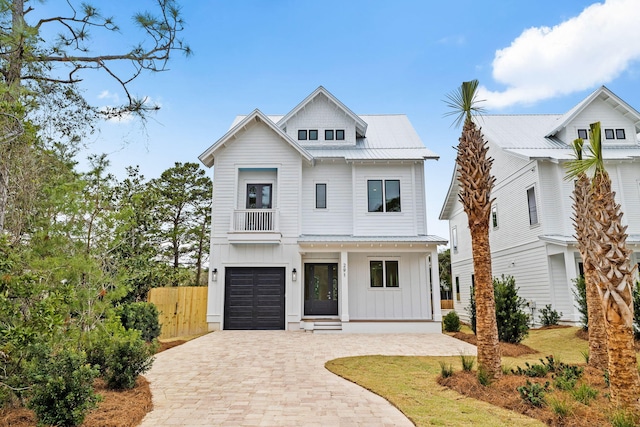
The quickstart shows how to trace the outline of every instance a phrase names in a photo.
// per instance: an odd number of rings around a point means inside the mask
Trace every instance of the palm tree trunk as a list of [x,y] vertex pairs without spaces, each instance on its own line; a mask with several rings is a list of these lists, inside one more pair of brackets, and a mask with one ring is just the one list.
[[622,226],[622,215],[619,205],[615,203],[614,193],[611,188],[611,181],[606,171],[602,170],[594,177],[592,194],[594,203],[597,225],[594,229],[593,247],[597,256],[595,263],[596,281],[601,299],[605,320],[609,360],[608,365],[612,400],[615,405],[640,410],[639,396],[640,386],[633,336],[633,308],[632,287],[633,279],[629,256],[631,251],[626,248],[626,226]]

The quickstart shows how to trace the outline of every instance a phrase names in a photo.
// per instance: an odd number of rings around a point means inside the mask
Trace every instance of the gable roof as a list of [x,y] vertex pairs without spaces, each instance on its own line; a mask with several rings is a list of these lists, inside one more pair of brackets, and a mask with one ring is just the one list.
[[323,95],[326,97],[339,108],[349,117],[355,121],[356,127],[356,132],[358,136],[362,137],[366,135],[367,123],[347,107],[327,90],[322,86],[321,85],[288,113],[280,119],[277,123],[280,126],[284,126],[289,119],[305,108],[306,105],[314,101],[316,97]]
[[229,143],[234,141],[236,135],[243,130],[254,121],[259,123],[261,122],[265,124],[286,142],[292,146],[301,156],[309,162],[313,162],[313,156],[296,141],[289,136],[268,117],[257,109],[250,114],[239,121],[224,135],[217,141],[207,149],[198,157],[201,162],[208,167],[214,166],[215,153],[219,148]]
[[596,90],[566,113],[558,118],[557,122],[550,129],[545,136],[549,137],[554,135],[565,127],[591,103],[598,98],[604,101],[634,123],[636,133],[640,133],[640,113],[604,86],[602,86]]

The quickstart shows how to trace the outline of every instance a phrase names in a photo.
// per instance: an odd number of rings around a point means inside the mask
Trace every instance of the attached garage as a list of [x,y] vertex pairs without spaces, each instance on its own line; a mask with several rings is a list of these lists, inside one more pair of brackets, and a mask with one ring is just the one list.
[[261,267],[228,267],[225,271],[225,295],[224,318],[224,330],[280,330],[285,329],[285,268]]

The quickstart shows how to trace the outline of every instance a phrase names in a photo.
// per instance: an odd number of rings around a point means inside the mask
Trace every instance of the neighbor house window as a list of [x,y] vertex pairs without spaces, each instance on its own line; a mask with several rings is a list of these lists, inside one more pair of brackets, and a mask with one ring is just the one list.
[[497,211],[497,207],[495,204],[491,209],[491,216],[492,226],[494,229],[498,227],[498,220]]
[[614,130],[612,129],[605,129],[605,139],[610,140],[615,138]]
[[461,301],[460,287],[460,283],[459,278],[457,275],[455,278],[455,285],[456,299],[457,301]]
[[345,131],[339,129],[335,131],[335,136],[336,140],[344,140],[345,138]]
[[334,140],[334,131],[332,130],[325,130],[325,140]]
[[374,261],[370,261],[370,286],[374,288],[380,288],[384,287],[391,288],[395,288],[399,287],[399,269],[397,260],[376,260]]
[[298,140],[307,140],[307,130],[298,130]]
[[578,129],[578,138],[584,139],[584,140],[588,139],[588,134],[587,129]]
[[400,180],[367,180],[368,190],[368,212],[401,212],[400,184]]
[[616,134],[616,139],[626,139],[625,136],[625,130],[623,129],[617,129],[615,130]]
[[457,227],[453,227],[451,231],[452,248],[455,254],[458,250],[458,244]]
[[538,216],[536,199],[535,192],[535,187],[530,187],[532,188],[527,189],[527,199],[528,203],[529,215],[530,225],[534,225],[538,224]]
[[318,140],[318,130],[309,130],[308,133],[309,140]]
[[317,185],[316,183],[316,206],[315,204],[316,209],[326,209],[327,205],[326,203],[327,195],[326,191],[327,189],[327,184],[323,183],[322,184],[318,183]]

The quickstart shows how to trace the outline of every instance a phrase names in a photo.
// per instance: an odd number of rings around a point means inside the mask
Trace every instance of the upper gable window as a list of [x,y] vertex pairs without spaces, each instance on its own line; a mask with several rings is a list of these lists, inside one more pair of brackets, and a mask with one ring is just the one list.
[[308,139],[311,140],[318,140],[318,130],[316,129],[314,130],[309,130],[308,133]]
[[343,129],[339,129],[335,131],[335,136],[336,140],[344,140],[345,138],[345,132]]
[[307,140],[307,130],[298,130],[298,140]]
[[625,136],[625,130],[623,129],[616,129],[615,131],[616,135],[616,139],[626,139]]
[[327,130],[329,129],[325,130],[325,140],[334,140],[334,130]]
[[587,129],[578,129],[578,138],[580,138],[584,140],[588,139],[588,134]]
[[610,140],[615,138],[614,130],[612,129],[605,129],[605,139]]

